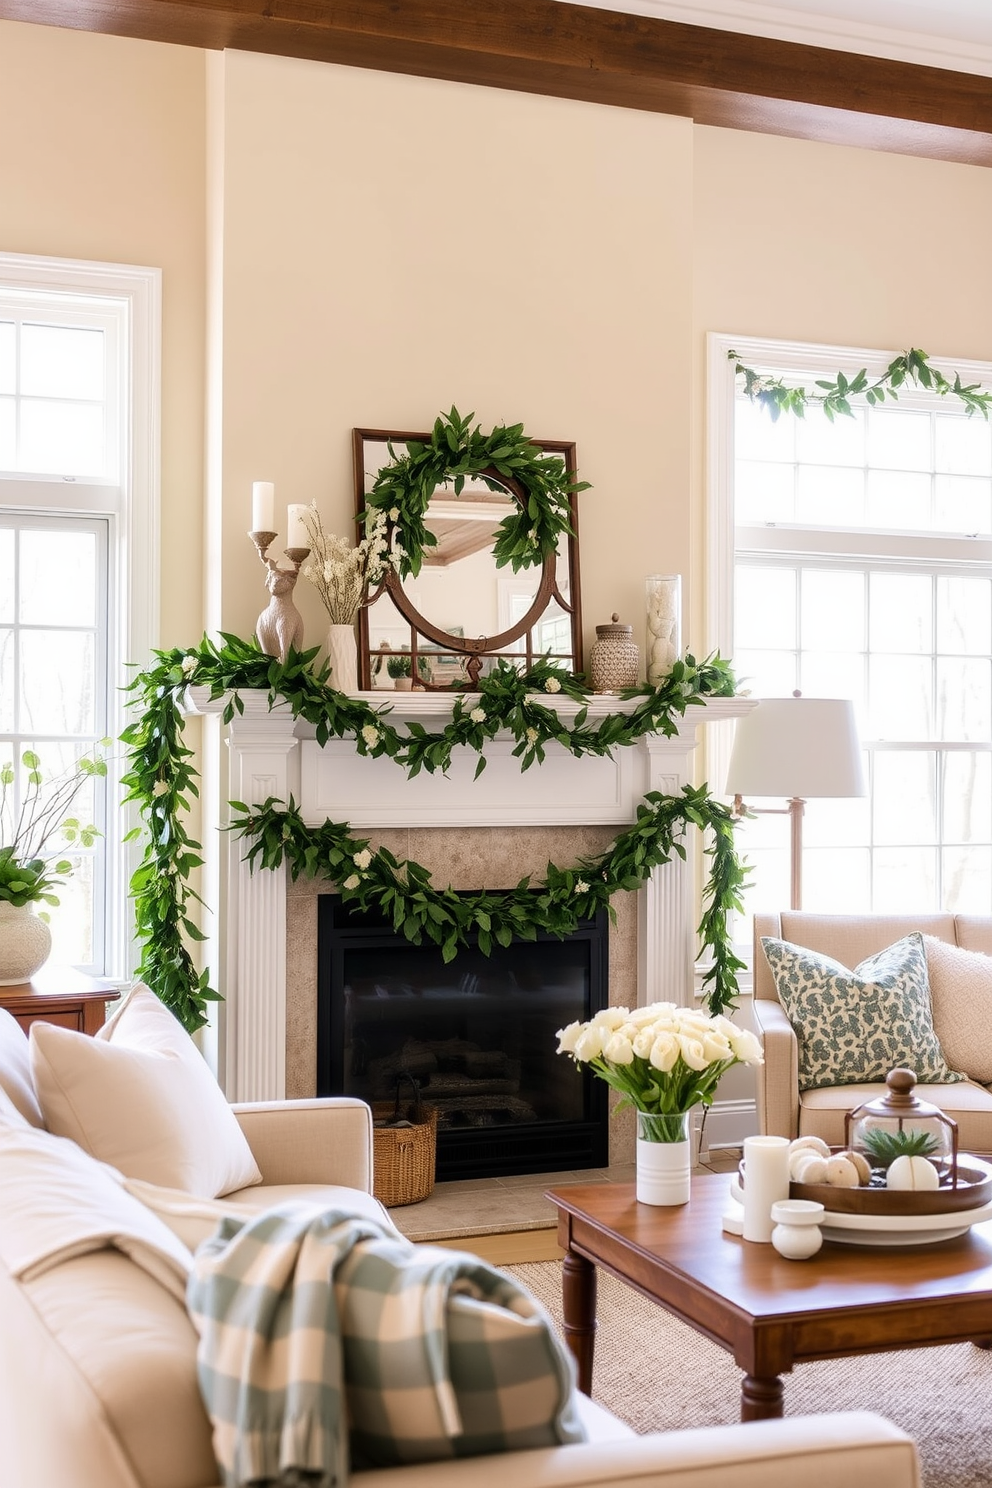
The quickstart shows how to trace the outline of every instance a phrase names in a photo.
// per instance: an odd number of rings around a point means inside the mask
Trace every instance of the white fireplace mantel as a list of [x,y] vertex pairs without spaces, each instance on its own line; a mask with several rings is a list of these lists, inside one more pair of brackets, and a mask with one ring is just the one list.
[[[272,798],[297,801],[304,820],[315,827],[328,819],[349,822],[353,828],[630,824],[642,797],[651,790],[676,795],[691,778],[690,764],[701,724],[741,716],[756,706],[752,698],[715,698],[689,706],[671,738],[655,732],[607,757],[575,758],[555,743],[546,748],[546,763],[522,773],[509,734],[487,745],[485,771],[475,780],[476,753],[459,747],[447,776],[422,773],[412,780],[391,759],[360,756],[348,740],[317,744],[312,727],[295,720],[287,704],[269,707],[268,692],[241,692],[242,709],[227,726],[228,766],[227,798],[254,804]],[[244,844],[230,833],[216,833],[220,846],[219,879],[226,908],[223,960],[224,1032],[218,1071],[230,1100],[283,1099],[286,1087],[286,869],[250,873],[243,860]],[[694,931],[692,863],[695,843],[686,840],[687,855],[654,871],[638,897],[638,1003],[666,999],[687,1004],[693,998]],[[442,727],[451,715],[451,700],[442,694],[387,695],[373,692],[358,695],[373,707],[390,709],[391,723],[418,722],[430,730]],[[210,699],[208,689],[189,689],[187,712],[220,716],[227,699]],[[637,705],[606,694],[589,700],[588,722]],[[543,698],[567,723],[580,709],[571,699]]]

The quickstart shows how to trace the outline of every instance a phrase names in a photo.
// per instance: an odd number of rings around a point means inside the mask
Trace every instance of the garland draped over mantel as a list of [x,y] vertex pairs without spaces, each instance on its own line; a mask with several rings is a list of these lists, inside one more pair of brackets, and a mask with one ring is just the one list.
[[[504,661],[479,683],[477,692],[455,696],[450,724],[433,734],[413,720],[399,730],[379,708],[327,686],[328,667],[313,671],[318,648],[291,653],[284,664],[263,654],[256,644],[224,633],[221,646],[205,637],[195,649],[154,652],[157,662],[129,684],[138,715],[121,736],[130,749],[125,801],[137,804],[148,837],[142,860],[131,881],[141,953],[138,974],[192,1031],[206,1023],[206,1004],[219,999],[205,972],[197,973],[187,942],[206,938],[190,916],[191,905],[202,902],[187,880],[202,863],[200,844],[187,835],[183,819],[198,792],[196,771],[182,736],[185,691],[192,684],[209,688],[211,699],[225,697],[224,722],[243,711],[241,690],[267,690],[270,708],[281,702],[314,727],[318,743],[350,736],[359,754],[393,759],[412,778],[422,771],[446,771],[457,746],[477,752],[476,777],[486,767],[485,744],[501,732],[511,733],[522,771],[544,760],[547,743],[556,742],[574,755],[605,755],[650,733],[673,736],[687,707],[711,697],[735,695],[732,670],[718,655],[699,663],[687,654],[656,687],[633,688],[621,696],[639,700],[630,712],[608,714],[593,725],[587,724],[587,693],[575,676],[543,660],[523,674]],[[709,834],[710,870],[698,935],[713,960],[703,979],[712,1013],[734,1007],[740,963],[729,942],[728,914],[741,908],[739,894],[746,872],[735,853],[733,816],[702,787],[686,786],[678,798],[651,791],[638,808],[636,819],[604,853],[563,869],[549,862],[542,884],[525,878],[512,890],[461,894],[434,887],[428,870],[352,836],[347,824],[305,825],[294,802],[232,803],[231,829],[248,842],[248,864],[274,869],[285,862],[292,876],[322,874],[335,881],[344,898],[364,907],[377,904],[410,942],[434,941],[447,961],[472,937],[484,953],[517,937],[534,939],[539,928],[563,936],[608,903],[615,891],[640,887],[654,868],[686,852],[680,838],[690,824]],[[571,724],[538,698],[562,693],[582,704]]]

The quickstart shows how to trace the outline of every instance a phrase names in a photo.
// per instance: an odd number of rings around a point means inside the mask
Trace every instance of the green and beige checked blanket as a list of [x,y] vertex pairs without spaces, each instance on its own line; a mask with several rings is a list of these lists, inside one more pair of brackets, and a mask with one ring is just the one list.
[[201,1390],[213,1424],[214,1447],[226,1488],[273,1484],[283,1488],[343,1488],[350,1466],[386,1465],[553,1445],[584,1439],[574,1400],[574,1366],[545,1309],[513,1279],[467,1253],[412,1244],[385,1223],[300,1203],[287,1203],[247,1221],[223,1220],[217,1233],[198,1249],[188,1290],[188,1308],[199,1333],[198,1365]]

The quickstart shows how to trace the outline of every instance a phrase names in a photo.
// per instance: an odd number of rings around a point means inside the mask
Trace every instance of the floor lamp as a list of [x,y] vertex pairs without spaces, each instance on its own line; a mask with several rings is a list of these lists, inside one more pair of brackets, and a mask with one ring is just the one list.
[[725,791],[734,797],[734,815],[742,816],[751,809],[744,805],[744,797],[787,797],[786,808],[760,808],[754,814],[789,814],[791,827],[791,910],[802,908],[802,823],[806,799],[866,796],[861,749],[855,722],[853,705],[849,700],[794,697],[763,699],[753,711],[738,720]]

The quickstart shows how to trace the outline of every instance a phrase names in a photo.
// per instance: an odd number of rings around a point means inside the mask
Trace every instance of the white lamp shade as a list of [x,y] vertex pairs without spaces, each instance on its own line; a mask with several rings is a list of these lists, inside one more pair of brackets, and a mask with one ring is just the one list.
[[789,697],[761,700],[753,711],[738,720],[725,789],[728,795],[798,798],[866,796],[861,750],[851,700]]

